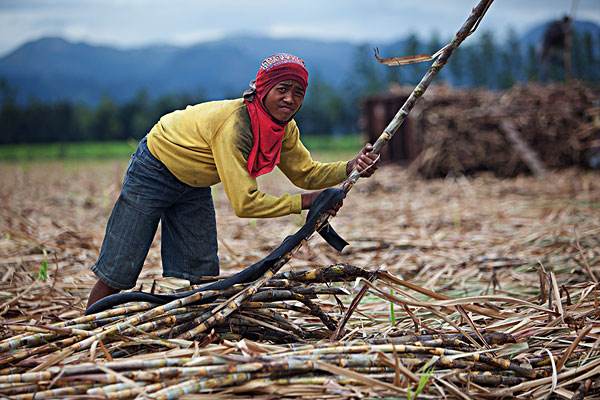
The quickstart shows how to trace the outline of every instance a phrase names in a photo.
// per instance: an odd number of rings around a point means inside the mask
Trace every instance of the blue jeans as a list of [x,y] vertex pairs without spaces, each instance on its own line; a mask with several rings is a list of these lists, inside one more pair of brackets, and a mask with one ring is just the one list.
[[109,219],[99,258],[91,268],[98,277],[108,285],[116,289],[129,289],[134,287],[157,229],[159,221],[161,222],[161,255],[163,267],[163,276],[186,279],[197,284],[202,276],[219,275],[215,214],[210,187],[202,188],[192,187],[180,181],[157,159],[149,152],[145,137],[140,143],[127,168],[121,192]]

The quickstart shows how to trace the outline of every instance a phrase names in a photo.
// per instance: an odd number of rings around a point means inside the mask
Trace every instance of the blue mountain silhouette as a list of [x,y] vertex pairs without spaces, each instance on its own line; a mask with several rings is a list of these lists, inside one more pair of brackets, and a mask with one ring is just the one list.
[[[44,101],[67,100],[96,104],[104,95],[120,102],[131,99],[141,90],[146,90],[151,97],[177,93],[201,94],[203,98],[209,99],[238,96],[254,76],[258,62],[267,55],[284,51],[296,54],[304,58],[312,76],[338,88],[347,83],[356,62],[359,46],[353,43],[340,41],[332,42],[304,39],[277,39],[254,36],[234,36],[220,40],[183,47],[164,45],[125,49],[69,41],[58,37],[48,37],[26,43],[0,59],[0,78],[7,80],[10,86],[16,89],[20,100],[34,98]],[[539,43],[546,24],[542,24],[533,28],[521,36],[522,48]],[[575,30],[589,32],[596,38],[600,36],[600,26],[593,23],[577,21]],[[404,39],[380,46],[384,53],[388,51],[396,55],[405,43]]]

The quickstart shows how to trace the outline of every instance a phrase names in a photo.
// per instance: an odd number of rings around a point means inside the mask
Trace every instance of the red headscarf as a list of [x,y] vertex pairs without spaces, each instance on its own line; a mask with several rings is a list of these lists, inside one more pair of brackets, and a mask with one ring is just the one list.
[[251,127],[253,134],[253,145],[248,157],[247,168],[253,178],[271,172],[279,162],[284,133],[287,122],[281,122],[274,119],[266,110],[263,103],[265,97],[274,86],[285,80],[294,80],[300,83],[305,91],[308,84],[308,73],[304,65],[304,61],[296,56],[284,53],[270,56],[263,60],[256,76],[255,85],[250,92],[246,92],[244,101],[247,107],[251,122]]

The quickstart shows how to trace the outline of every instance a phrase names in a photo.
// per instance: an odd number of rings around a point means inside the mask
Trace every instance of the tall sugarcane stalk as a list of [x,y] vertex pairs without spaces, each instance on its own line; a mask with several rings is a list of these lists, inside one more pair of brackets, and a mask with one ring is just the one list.
[[[417,102],[425,92],[436,75],[445,65],[453,52],[478,26],[486,12],[494,1],[492,0],[481,0],[472,10],[469,16],[450,43],[445,46],[438,52],[438,56],[411,94],[381,134],[373,146],[373,153],[379,154],[381,150],[391,139],[403,123]],[[360,173],[354,168],[350,175],[342,184],[342,187],[347,193],[360,178]]]

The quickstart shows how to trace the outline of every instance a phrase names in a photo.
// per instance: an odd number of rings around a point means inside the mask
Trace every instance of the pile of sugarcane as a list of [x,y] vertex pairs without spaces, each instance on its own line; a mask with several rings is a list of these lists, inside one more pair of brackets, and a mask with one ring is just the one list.
[[600,92],[581,83],[572,83],[563,85],[556,84],[547,86],[537,85],[516,86],[504,92],[495,92],[484,90],[457,90],[442,88],[435,93],[425,94],[414,117],[416,147],[422,149],[411,165],[412,170],[427,178],[454,176],[484,171],[490,171],[501,177],[510,177],[522,173],[536,172],[511,139],[511,135],[518,137],[548,170],[576,166],[585,168],[600,167],[600,144],[600,125],[592,119],[600,98]]
[[[134,303],[91,315],[51,324],[3,324],[5,338],[0,341],[0,395],[18,399],[35,399],[69,397],[122,399],[140,397],[171,399],[185,395],[214,393],[224,398],[252,395],[295,397],[418,396],[422,398],[505,398],[517,395],[541,399],[553,392],[569,398],[600,398],[599,292],[596,284],[580,284],[568,291],[558,287],[554,274],[540,271],[541,293],[538,299],[525,300],[503,295],[474,296],[452,299],[380,270],[367,270],[348,265],[335,265],[305,272],[286,272],[276,275],[225,320],[206,323],[216,310],[251,284],[239,285],[217,294],[213,303],[195,306],[179,301],[162,306]],[[352,302],[342,300],[353,290]]]

